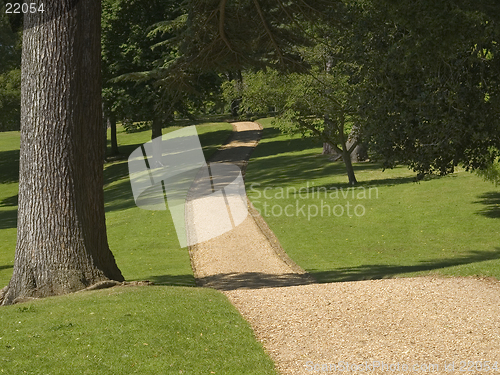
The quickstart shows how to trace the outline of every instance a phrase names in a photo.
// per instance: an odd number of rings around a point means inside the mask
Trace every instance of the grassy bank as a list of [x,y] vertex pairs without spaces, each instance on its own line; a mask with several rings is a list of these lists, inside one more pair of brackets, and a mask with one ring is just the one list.
[[273,365],[253,338],[252,330],[222,294],[213,290],[197,288],[169,287],[125,287],[45,299],[26,304],[3,307],[0,311],[2,325],[0,344],[0,374],[100,374],[105,375],[128,374],[155,375],[163,374],[273,374]]
[[[210,289],[193,288],[194,281],[187,249],[180,249],[169,211],[144,211],[135,206],[130,186],[126,159],[105,164],[105,190],[106,214],[109,243],[119,266],[127,280],[152,280],[158,285],[151,287],[127,287],[49,298],[28,303],[0,308],[0,373],[5,374],[159,374],[275,374],[274,365],[254,338],[250,327],[222,294]],[[0,286],[6,285],[12,273],[15,246],[19,147],[19,132],[1,133],[0,142]],[[232,127],[226,123],[196,124],[206,156],[210,154],[230,135]],[[126,134],[119,127],[118,138],[121,153],[126,155],[150,138],[150,131]],[[164,131],[172,131],[178,128],[169,128]]]

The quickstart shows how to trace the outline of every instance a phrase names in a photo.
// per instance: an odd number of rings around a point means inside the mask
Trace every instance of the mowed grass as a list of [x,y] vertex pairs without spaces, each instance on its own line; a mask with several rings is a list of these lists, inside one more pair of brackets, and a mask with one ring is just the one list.
[[13,267],[16,238],[18,179],[19,169],[19,151],[20,139],[19,132],[2,132],[0,135],[0,285],[5,286],[10,279]]
[[[274,365],[254,337],[251,328],[222,294],[211,289],[195,288],[187,248],[180,249],[169,211],[144,211],[135,206],[128,177],[127,160],[123,159],[105,164],[105,187],[106,215],[109,243],[118,264],[127,280],[153,280],[157,286],[125,287],[61,296],[0,308],[0,373],[5,374],[187,374],[275,374]],[[19,146],[19,132],[0,133],[0,286],[6,285],[11,277],[15,247]],[[198,124],[197,128],[206,157],[231,135],[232,126],[226,123]],[[119,127],[118,138],[120,151],[125,157],[134,149],[150,139],[150,131],[127,134]],[[179,129],[171,126],[163,132]]]
[[1,308],[2,326],[0,337],[0,373],[11,374],[49,374],[53,375],[86,374],[115,375],[120,374],[273,374],[273,364],[264,354],[260,345],[253,338],[251,328],[222,294],[210,289],[175,287],[126,287],[74,294]]
[[[134,202],[128,175],[127,159],[105,164],[105,204],[109,243],[118,264],[127,280],[150,280],[157,284],[185,286],[195,286],[194,278],[192,273],[188,251],[180,248],[171,216],[169,211],[149,211],[138,208]],[[196,125],[206,159],[232,134],[232,126],[227,123],[209,123]],[[126,134],[120,126],[117,133],[120,153],[127,155],[140,145],[150,140],[151,131]],[[162,132],[165,133],[181,129],[178,127],[169,127]]]
[[500,279],[500,189],[472,174],[462,170],[449,176],[415,182],[415,174],[405,167],[382,171],[378,163],[361,163],[354,165],[359,186],[353,189],[348,186],[343,162],[330,162],[327,156],[321,156],[321,145],[296,137],[285,136],[271,126],[271,118],[259,121],[265,126],[263,138],[252,156],[246,175],[247,193],[277,236],[286,252],[300,265],[321,282],[343,281],[433,274],[451,276],[490,276]]

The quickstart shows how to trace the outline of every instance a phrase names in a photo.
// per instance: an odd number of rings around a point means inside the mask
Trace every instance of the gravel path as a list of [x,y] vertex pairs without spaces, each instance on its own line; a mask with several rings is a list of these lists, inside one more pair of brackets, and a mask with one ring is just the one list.
[[[323,284],[253,290],[237,290],[225,292],[231,301],[251,324],[257,337],[261,341],[282,374],[300,374],[325,373],[320,369],[328,369],[330,373],[340,373],[343,368],[333,367],[341,362],[362,366],[359,371],[348,372],[380,374],[399,373],[390,369],[377,368],[373,371],[366,371],[365,363],[372,365],[377,362],[395,366],[399,362],[401,374],[412,372],[414,365],[419,372],[432,372],[436,374],[463,374],[465,369],[460,370],[460,361],[500,362],[500,287],[498,282],[468,278],[433,278],[423,277]],[[445,366],[455,362],[455,371],[446,371]],[[500,373],[475,370],[475,374]],[[436,371],[421,371],[429,368],[431,364]],[[312,372],[314,364],[318,372]]]
[[[493,280],[466,278],[434,278],[430,277],[391,279],[323,284],[318,284],[286,256],[275,237],[257,212],[249,206],[251,215],[233,231],[190,248],[192,263],[196,278],[201,285],[221,290],[251,324],[257,337],[261,341],[282,374],[347,373],[368,373],[377,374],[418,372],[422,373],[451,374],[475,373],[479,374],[500,373],[500,282]],[[260,138],[260,127],[254,123],[234,123],[235,133],[231,142],[215,155],[212,161],[232,162],[245,169],[247,159]],[[488,371],[487,367],[498,361],[498,371]],[[463,361],[477,361],[473,368]]]

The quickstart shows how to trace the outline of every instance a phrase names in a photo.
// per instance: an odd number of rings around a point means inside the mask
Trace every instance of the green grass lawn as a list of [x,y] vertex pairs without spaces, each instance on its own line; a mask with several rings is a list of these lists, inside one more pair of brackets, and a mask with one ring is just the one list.
[[162,374],[274,374],[273,364],[263,352],[261,346],[254,340],[251,328],[221,293],[208,289],[163,286],[159,287],[125,287],[49,298],[26,304],[3,307],[0,312],[2,324],[0,336],[0,374],[48,374],[53,375],[82,374],[116,375],[121,374],[157,375]]
[[253,154],[246,175],[247,193],[277,236],[289,256],[321,282],[341,281],[434,274],[467,276],[472,275],[500,277],[500,189],[473,174],[463,171],[444,177],[415,182],[414,173],[404,167],[383,171],[377,163],[360,163],[355,165],[359,187],[349,190],[343,162],[330,162],[327,156],[321,156],[321,145],[296,137],[284,136],[271,126],[271,118],[259,121],[265,126],[264,137]]
[[[180,249],[169,211],[144,211],[135,206],[128,177],[127,160],[118,160],[105,165],[105,189],[106,215],[109,243],[119,266],[127,280],[152,280],[159,286],[149,287],[125,287],[43,299],[24,304],[0,308],[0,373],[4,374],[180,374],[275,374],[274,365],[254,337],[250,327],[222,294],[210,289],[194,288],[194,281],[187,249]],[[6,285],[12,273],[15,246],[19,147],[19,132],[0,133],[0,286]],[[226,123],[197,124],[197,129],[207,157],[231,134],[232,126]],[[141,144],[150,139],[150,131],[127,134],[119,127],[118,138],[120,150],[125,156]],[[179,129],[171,126],[163,132]]]

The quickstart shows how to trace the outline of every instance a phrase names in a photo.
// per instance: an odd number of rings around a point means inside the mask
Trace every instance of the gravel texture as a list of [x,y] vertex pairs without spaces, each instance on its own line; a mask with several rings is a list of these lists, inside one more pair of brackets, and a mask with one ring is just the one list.
[[[411,373],[416,364],[417,373],[454,374],[471,373],[468,365],[460,371],[461,361],[477,361],[479,372],[474,365],[475,374],[500,373],[480,370],[479,363],[485,368],[486,361],[500,362],[500,287],[499,282],[469,278],[438,278],[422,277],[322,284],[250,290],[235,290],[225,292],[230,300],[251,324],[257,337],[261,341],[282,374],[340,373],[347,362],[350,366],[348,373]],[[378,361],[380,367],[372,371],[366,364],[373,366]],[[358,371],[351,371],[353,365],[362,365]],[[454,361],[456,371],[447,371]],[[398,363],[400,371],[391,371]],[[382,362],[393,368],[382,368]],[[430,364],[436,371],[430,371]]]
[[[453,374],[474,373],[479,374],[500,373],[500,362],[496,371],[493,364],[500,361],[500,284],[497,280],[470,278],[438,278],[430,277],[389,279],[323,284],[318,284],[306,273],[289,259],[264,221],[249,204],[250,214],[244,222],[230,232],[190,248],[192,265],[199,284],[221,290],[251,324],[257,337],[275,362],[277,370],[282,374],[351,373],[362,374],[417,373]],[[235,133],[232,139],[211,161],[233,162],[244,170],[250,154],[260,138],[260,128],[256,123],[234,123]]]

